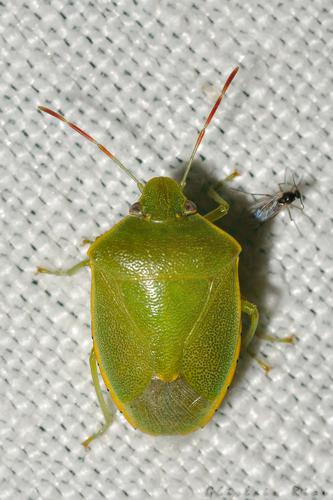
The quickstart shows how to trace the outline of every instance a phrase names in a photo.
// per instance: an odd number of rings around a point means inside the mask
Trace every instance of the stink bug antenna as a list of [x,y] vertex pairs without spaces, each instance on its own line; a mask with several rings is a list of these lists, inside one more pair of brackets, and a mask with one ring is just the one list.
[[65,123],[70,127],[81,135],[88,140],[93,143],[107,156],[117,164],[119,168],[123,171],[135,181],[138,187],[142,193],[144,186],[125,165],[114,155],[104,146],[91,136],[79,127],[73,123],[69,121],[62,115],[46,107],[42,106],[38,106],[38,109],[43,112],[47,113]]
[[182,179],[180,183],[180,188],[184,189],[188,175],[196,153],[205,135],[206,130],[217,110],[227,90],[238,71],[239,67],[236,67],[230,74],[224,85],[220,94],[217,99],[208,116],[205,122],[203,127],[199,133],[191,155],[189,160],[186,166],[185,172]]

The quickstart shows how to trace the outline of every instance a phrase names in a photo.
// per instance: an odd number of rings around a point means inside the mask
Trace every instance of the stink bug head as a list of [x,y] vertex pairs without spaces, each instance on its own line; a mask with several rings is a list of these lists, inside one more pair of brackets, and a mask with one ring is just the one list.
[[166,177],[157,177],[150,179],[144,187],[142,195],[139,201],[140,209],[143,216],[150,220],[157,221],[166,221],[179,218],[196,212],[196,208],[193,203],[186,199],[179,184],[173,179]]

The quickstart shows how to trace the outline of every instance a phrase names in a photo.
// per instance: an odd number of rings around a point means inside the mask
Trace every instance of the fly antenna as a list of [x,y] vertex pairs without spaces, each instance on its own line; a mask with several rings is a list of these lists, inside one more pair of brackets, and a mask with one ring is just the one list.
[[104,146],[98,142],[98,141],[72,122],[68,121],[64,116],[54,111],[49,108],[42,106],[38,106],[39,110],[48,114],[60,120],[65,123],[75,131],[91,142],[95,144],[102,152],[117,164],[119,168],[123,171],[135,181],[138,187],[142,193],[144,186],[125,165],[114,155]]
[[298,188],[298,184],[300,183],[296,184],[296,179],[293,171],[292,173],[292,177],[294,188],[296,189]]
[[230,74],[225,83],[220,94],[217,99],[208,116],[205,122],[203,127],[200,131],[193,149],[189,160],[186,166],[185,172],[181,181],[180,184],[181,189],[184,189],[189,172],[195,156],[198,149],[205,135],[206,130],[217,110],[232,81],[236,75],[238,71],[239,67],[236,67]]

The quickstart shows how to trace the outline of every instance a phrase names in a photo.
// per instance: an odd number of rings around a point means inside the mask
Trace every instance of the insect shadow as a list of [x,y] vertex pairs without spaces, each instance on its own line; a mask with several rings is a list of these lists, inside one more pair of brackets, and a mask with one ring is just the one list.
[[[219,221],[213,223],[231,235],[240,243],[242,250],[240,257],[239,272],[241,294],[257,305],[259,312],[259,333],[268,333],[265,328],[265,318],[269,317],[271,311],[277,308],[281,292],[279,288],[269,283],[267,270],[269,263],[271,249],[274,244],[274,240],[267,237],[271,232],[275,219],[268,220],[265,224],[258,227],[258,223],[252,218],[250,209],[254,201],[234,189],[235,183],[227,181],[221,184],[225,176],[222,172],[219,178],[211,173],[208,165],[195,160],[185,191],[186,196],[196,203],[199,212],[203,215],[216,207],[216,202],[210,198],[208,192],[210,188],[219,184],[219,193],[229,204],[229,213]],[[243,354],[232,386],[234,387],[243,376],[248,367],[252,364],[253,360],[249,355]],[[256,354],[260,351],[259,357],[263,357],[262,342],[253,342],[250,349]],[[176,171],[182,173],[182,169],[178,166]],[[267,299],[268,294],[270,298],[269,305]],[[241,176],[237,185],[241,184]]]

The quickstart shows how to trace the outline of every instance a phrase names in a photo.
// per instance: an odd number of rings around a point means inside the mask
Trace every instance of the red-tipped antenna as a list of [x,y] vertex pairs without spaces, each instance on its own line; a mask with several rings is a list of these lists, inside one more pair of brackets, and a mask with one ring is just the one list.
[[220,94],[210,112],[207,118],[203,127],[200,131],[197,138],[196,142],[189,160],[186,167],[184,175],[180,184],[180,186],[183,190],[186,184],[186,180],[196,153],[205,135],[206,130],[208,126],[216,112],[227,90],[238,71],[239,67],[236,67],[231,73],[226,81]]
[[47,113],[65,123],[70,127],[88,140],[93,143],[107,156],[116,163],[121,170],[122,170],[133,179],[136,183],[140,191],[142,192],[144,186],[134,175],[129,169],[122,164],[118,158],[111,153],[108,149],[98,142],[91,136],[79,127],[73,123],[68,121],[65,117],[58,113],[46,107],[42,106],[38,106],[38,109],[43,112]]

